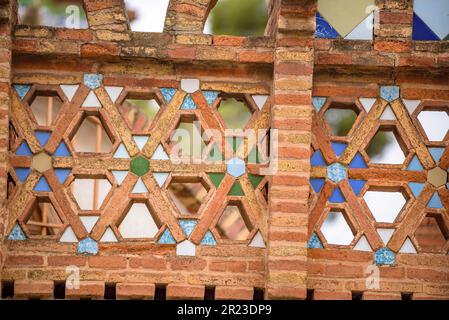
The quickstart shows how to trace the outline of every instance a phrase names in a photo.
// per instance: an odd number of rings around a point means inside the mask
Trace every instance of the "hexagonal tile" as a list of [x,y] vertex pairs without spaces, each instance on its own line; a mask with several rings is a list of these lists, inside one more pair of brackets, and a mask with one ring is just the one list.
[[428,171],[427,180],[427,181],[435,187],[439,187],[445,185],[447,182],[447,171],[443,170],[439,166]]
[[42,173],[52,168],[52,159],[48,154],[44,152],[39,153],[33,157],[32,162],[32,168]]
[[341,245],[349,245],[352,241],[354,239],[354,235],[345,217],[343,212],[337,211],[332,211],[328,213],[328,214],[320,229],[326,240],[328,244]]
[[347,171],[345,167],[339,163],[334,163],[328,167],[327,170],[327,175],[329,179],[336,183],[338,183],[343,180],[347,178]]
[[197,79],[181,79],[181,89],[186,92],[189,93],[193,93],[198,90],[199,90],[200,86],[200,81]]
[[421,125],[422,126],[429,141],[443,141],[449,129],[449,114],[445,111],[439,111],[429,110],[423,109],[425,110],[421,111],[417,117]]
[[236,178],[244,174],[246,169],[245,166],[245,162],[242,160],[236,157],[233,158],[227,162],[227,173]]
[[363,197],[369,209],[373,215],[376,221],[382,223],[393,223],[396,219],[402,209],[405,205],[407,201],[402,192],[398,191],[379,191],[375,189],[370,189],[365,193]]
[[141,156],[138,156],[131,161],[130,167],[130,171],[140,177],[141,176],[145,175],[149,170],[149,161],[145,158]]

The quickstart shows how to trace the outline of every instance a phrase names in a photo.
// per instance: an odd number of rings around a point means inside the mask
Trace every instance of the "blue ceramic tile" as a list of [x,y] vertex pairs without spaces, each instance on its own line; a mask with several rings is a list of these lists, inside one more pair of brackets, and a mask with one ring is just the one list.
[[435,208],[439,209],[444,207],[443,206],[441,202],[440,198],[437,192],[435,192],[432,197],[427,204],[427,207],[430,208]]
[[338,37],[339,35],[337,31],[321,16],[319,12],[317,12],[316,15],[316,26],[315,37],[318,38],[323,38],[334,39]]
[[329,198],[329,202],[336,203],[341,203],[345,202],[345,199],[339,187],[336,187],[333,192]]
[[176,92],[176,89],[172,88],[162,88],[160,89],[166,103],[169,104],[174,96]]
[[203,245],[215,246],[217,244],[215,239],[211,232],[209,231],[207,231],[200,244]]
[[408,184],[411,190],[415,197],[416,198],[418,198],[424,187],[424,183],[409,182]]
[[31,168],[15,168],[15,170],[16,174],[22,184],[25,180],[26,180],[31,170],[29,169]]
[[343,180],[346,179],[347,175],[347,172],[345,167],[339,163],[334,163],[328,167],[327,170],[327,177],[332,181],[336,183],[338,183]]
[[337,157],[339,157],[344,151],[347,145],[346,143],[336,142],[331,142],[331,145],[334,152]]
[[14,85],[14,88],[21,100],[22,100],[29,91],[31,87],[30,85]]
[[62,141],[59,145],[54,154],[54,156],[59,157],[69,157],[71,156],[70,152],[67,147],[65,143]]
[[60,183],[63,184],[65,182],[71,171],[71,169],[54,169],[55,173]]
[[316,150],[318,151],[315,151],[311,159],[311,162],[312,166],[325,166],[327,165],[324,159],[320,150]]
[[319,193],[325,182],[325,179],[315,179],[311,178],[310,181],[310,183],[312,187],[315,192],[315,193]]
[[22,143],[17,150],[15,154],[19,156],[31,156],[33,155],[26,141],[23,141]]
[[196,106],[193,100],[190,95],[189,93],[185,98],[182,104],[180,109],[183,110],[192,110],[196,109]]
[[79,254],[83,254],[94,255],[98,254],[98,246],[97,242],[92,239],[93,238],[88,237],[79,242],[77,248],[77,253]]
[[9,236],[8,235],[8,240],[15,241],[22,241],[26,240],[26,237],[20,226],[16,223],[11,232]]
[[350,161],[349,168],[367,168],[367,165],[362,156],[358,151],[351,162]]
[[380,89],[380,94],[383,99],[389,102],[391,102],[399,98],[400,94],[400,90],[398,86],[381,86]]
[[229,160],[227,164],[227,170],[228,174],[232,176],[237,178],[245,173],[245,162],[242,160],[238,158],[234,158],[230,160]]
[[437,41],[441,39],[424,23],[424,22],[415,12],[413,15],[413,30],[412,39],[414,40],[433,41]]
[[366,181],[362,180],[357,180],[349,179],[349,183],[355,194],[357,197],[360,193],[360,192],[366,183]]
[[84,85],[93,90],[98,88],[101,86],[103,79],[103,75],[101,74],[84,74],[84,78],[83,79]]
[[209,105],[210,106],[212,106],[214,102],[217,98],[218,96],[218,92],[212,91],[203,91],[203,94],[205,98]]
[[375,252],[374,257],[374,261],[376,265],[393,265],[395,262],[395,254],[389,249],[385,247],[384,247]]
[[438,163],[445,150],[444,148],[429,148],[429,151],[431,154],[436,163]]
[[49,185],[48,184],[47,180],[42,176],[39,180],[34,189],[34,191],[41,192],[51,192],[51,189]]
[[182,229],[187,237],[189,237],[192,232],[195,228],[197,224],[197,221],[193,220],[180,220],[179,222]]
[[316,234],[317,233],[313,233],[311,237],[308,242],[307,247],[307,248],[312,249],[318,249],[323,248],[323,246],[320,240]]
[[43,147],[44,147],[48,141],[51,135],[51,132],[45,131],[35,131],[35,135],[37,138],[42,148]]
[[420,171],[424,170],[417,156],[415,155],[414,155],[410,163],[407,168],[408,171]]
[[323,97],[313,97],[312,99],[312,103],[315,108],[317,111],[318,112],[326,102],[327,98]]
[[167,227],[164,232],[160,238],[158,242],[160,244],[176,244],[176,242],[170,231],[168,227]]

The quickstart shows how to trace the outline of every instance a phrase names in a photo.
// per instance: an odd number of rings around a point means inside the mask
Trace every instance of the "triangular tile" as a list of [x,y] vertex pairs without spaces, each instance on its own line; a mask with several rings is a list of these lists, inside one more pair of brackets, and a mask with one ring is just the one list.
[[346,201],[339,187],[335,187],[335,188],[333,192],[329,198],[329,202],[336,203],[342,203]]
[[147,142],[149,138],[148,136],[133,136],[133,139],[134,141],[137,145],[140,151],[142,151],[143,148]]
[[193,220],[179,220],[179,223],[182,229],[186,236],[187,237],[189,237],[197,225],[197,221]]
[[17,150],[15,154],[18,156],[32,156],[33,154],[28,145],[26,141],[23,141]]
[[139,178],[136,183],[132,191],[132,193],[147,193],[148,191],[148,190],[140,177]]
[[413,26],[412,39],[416,41],[436,41],[440,40],[438,36],[432,31],[418,15],[414,13],[413,16]]
[[385,245],[387,245],[393,234],[395,230],[396,229],[386,228],[378,228],[377,231],[382,240]]
[[60,85],[61,90],[63,91],[68,100],[68,101],[72,101],[73,98],[75,94],[79,87],[79,85]]
[[253,238],[248,246],[253,247],[261,248],[265,248],[266,247],[265,242],[260,231],[258,231]]
[[78,240],[71,226],[68,226],[62,235],[59,240],[59,242],[68,243],[77,243],[78,241]]
[[109,96],[112,102],[115,103],[118,98],[123,90],[123,87],[115,86],[106,86],[105,89]]
[[412,100],[402,99],[402,100],[410,115],[412,115],[421,102],[420,100]]
[[319,249],[323,248],[323,245],[316,233],[313,233],[310,238],[307,245],[307,248],[312,249]]
[[359,240],[356,245],[355,245],[353,250],[360,251],[371,252],[372,250],[371,245],[370,247],[369,243],[364,235],[363,234]]
[[169,160],[169,158],[167,154],[164,150],[161,144],[159,144],[154,153],[152,157],[151,156],[151,160]]
[[118,185],[120,186],[126,177],[128,173],[128,171],[112,171],[112,173],[114,177],[117,182]]
[[35,131],[35,135],[39,142],[42,148],[43,147],[44,147],[48,141],[52,133],[48,131]]
[[109,227],[108,227],[100,240],[100,242],[118,242],[118,240],[115,235],[111,228]]
[[416,198],[418,198],[424,187],[424,183],[409,182],[408,184],[411,190],[415,197]]
[[252,96],[255,102],[259,109],[259,110],[263,110],[262,109],[268,99],[268,95],[254,95]]
[[54,170],[59,182],[62,184],[64,184],[64,183],[70,174],[71,173],[71,169],[61,169],[57,168],[59,169],[54,169]]
[[208,173],[209,176],[212,182],[216,188],[218,188],[222,181],[225,175],[224,173]]
[[338,37],[339,35],[337,31],[326,21],[326,19],[321,16],[319,12],[317,12],[316,15],[316,24],[315,37],[318,38],[334,39]]
[[415,15],[419,17],[432,31],[437,37],[436,41],[437,40],[444,39],[449,33],[449,2],[446,0],[414,0],[413,4],[413,8]]
[[218,92],[214,91],[203,91],[203,95],[207,102],[209,106],[212,106],[215,101],[216,100],[218,96]]
[[367,113],[369,113],[371,109],[374,105],[377,100],[378,99],[372,98],[359,98],[359,100],[362,105]]
[[327,98],[323,97],[313,97],[312,99],[312,103],[315,108],[318,113],[320,110],[326,102]]
[[26,236],[19,224],[18,225],[17,221],[8,237],[8,240],[15,241],[22,241],[26,240]]
[[47,181],[43,175],[39,180],[34,189],[34,191],[41,192],[51,192],[51,190],[50,186],[49,186]]
[[239,182],[237,181],[236,180],[232,187],[228,193],[228,196],[244,196],[244,193],[242,188]]
[[169,229],[170,228],[166,228],[164,232],[161,236],[158,242],[160,244],[176,244],[176,242]]
[[113,156],[113,158],[118,158],[129,159],[130,157],[123,143],[121,143],[117,149]]
[[159,186],[160,187],[162,187],[167,179],[169,175],[169,173],[155,172],[154,171],[153,175],[155,179]]
[[99,216],[81,216],[80,219],[85,228],[88,233],[90,233],[97,222],[99,218]]
[[176,89],[172,88],[162,88],[160,89],[166,103],[169,104],[174,96],[176,92]]
[[316,150],[312,156],[311,161],[311,165],[314,166],[325,166],[327,165],[324,159],[320,150]]
[[28,176],[31,170],[30,168],[15,168],[15,170],[16,174],[19,179],[21,183],[24,183]]
[[331,145],[334,152],[337,157],[338,157],[343,153],[346,148],[347,144],[346,143],[338,142],[331,142]]
[[350,163],[349,168],[367,168],[367,165],[361,154],[358,152],[357,152],[353,159]]
[[312,187],[315,192],[315,193],[319,193],[321,190],[325,182],[325,179],[317,179],[311,178],[310,181],[310,183]]
[[387,106],[382,114],[380,118],[380,120],[396,120],[396,117],[393,111],[390,106]]
[[192,110],[196,109],[196,105],[189,93],[185,98],[180,108],[182,110]]
[[374,19],[374,14],[372,11],[371,14],[367,17],[356,27],[345,37],[345,39],[354,40],[371,40],[373,39]]
[[202,245],[215,246],[217,244],[215,239],[213,235],[210,231],[207,231],[200,243]]
[[420,171],[424,170],[421,164],[421,163],[416,155],[414,155],[412,159],[407,168],[408,171]]
[[59,157],[70,157],[71,155],[71,154],[67,146],[64,141],[61,141],[61,142],[56,150],[54,154],[54,156]]
[[93,107],[100,108],[101,106],[101,104],[96,95],[93,91],[90,91],[83,103],[82,106],[83,107]]
[[21,100],[23,100],[23,99],[29,91],[31,87],[30,85],[14,85],[14,88],[18,95]]
[[411,241],[409,237],[407,237],[399,251],[399,253],[412,254],[416,254],[417,252],[415,247]]
[[359,180],[349,179],[349,183],[355,194],[357,196],[359,195],[362,189],[366,183],[367,182],[363,180]]
[[427,204],[427,207],[430,208],[434,208],[438,209],[443,208],[443,206],[441,202],[440,198],[437,192],[434,192],[433,196],[432,197]]
[[444,148],[440,148],[434,147],[436,148],[429,148],[429,151],[431,154],[436,163],[438,163],[440,160],[445,150]]

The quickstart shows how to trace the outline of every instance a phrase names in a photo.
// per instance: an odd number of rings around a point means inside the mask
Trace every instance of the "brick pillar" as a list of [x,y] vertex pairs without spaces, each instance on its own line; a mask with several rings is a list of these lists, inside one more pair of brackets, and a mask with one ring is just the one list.
[[7,194],[7,180],[8,163],[9,127],[10,90],[11,84],[11,44],[12,24],[16,19],[14,6],[16,1],[0,1],[0,271],[6,255],[6,249],[3,243],[5,235],[5,224],[7,220],[5,205]]
[[269,235],[267,255],[267,285],[266,296],[270,299],[280,299],[284,298],[301,299],[306,298],[307,262],[307,238],[310,158],[311,134],[311,111],[313,67],[314,61],[313,37],[315,25],[316,0],[281,0],[279,10],[272,10],[278,14],[274,68],[274,74],[272,120],[272,129],[278,129],[278,172],[272,177],[270,189],[270,208]]

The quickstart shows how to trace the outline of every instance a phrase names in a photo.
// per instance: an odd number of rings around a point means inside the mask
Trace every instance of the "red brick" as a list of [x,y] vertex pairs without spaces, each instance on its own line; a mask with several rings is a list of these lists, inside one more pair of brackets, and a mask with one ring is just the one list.
[[53,294],[53,281],[34,281],[22,280],[20,281],[14,281],[14,297],[18,299],[25,298],[52,298]]
[[180,259],[175,259],[169,262],[170,268],[173,270],[180,270],[199,271],[204,270],[206,266],[206,262],[204,259],[196,258],[184,258]]
[[85,44],[81,46],[81,56],[84,57],[107,57],[118,56],[119,52],[118,45],[115,43],[94,43],[90,44]]
[[374,42],[374,48],[376,51],[385,52],[409,52],[411,48],[410,43],[411,42],[401,41],[380,40]]
[[117,299],[153,299],[155,291],[155,284],[137,283],[118,283],[116,286],[116,295]]
[[80,266],[85,266],[87,261],[87,257],[81,256],[50,256],[46,259],[48,259],[48,265],[51,266],[69,266],[73,265]]
[[205,290],[205,286],[186,285],[170,284],[167,287],[166,295],[167,299],[171,300],[180,299],[204,299]]
[[211,271],[226,272],[245,272],[247,267],[246,262],[240,261],[225,260],[221,261],[213,261],[209,263],[209,270]]
[[350,300],[352,299],[352,295],[351,291],[334,291],[318,290],[314,290],[313,300]]
[[423,269],[413,268],[407,268],[407,277],[411,279],[418,279],[431,281],[436,282],[441,282],[441,281],[445,282],[449,281],[449,272],[445,271],[440,271],[434,270],[427,268]]
[[186,47],[182,48],[174,48],[168,49],[167,54],[168,52],[168,57],[174,59],[180,59],[193,60],[195,57],[196,51],[194,47]]
[[167,264],[166,259],[153,257],[146,257],[142,258],[131,258],[129,262],[129,266],[132,268],[141,268],[148,269],[163,270],[167,269]]
[[6,259],[5,264],[7,266],[21,267],[36,266],[41,266],[44,264],[44,260],[42,256],[22,255],[8,255]]
[[269,63],[273,62],[273,53],[272,51],[262,52],[255,50],[244,50],[246,51],[241,51],[238,56],[238,60],[242,62],[267,63]]
[[231,36],[222,35],[218,35],[213,37],[213,44],[219,46],[244,46],[246,43],[246,37]]
[[352,55],[350,54],[331,53],[323,52],[317,52],[316,55],[316,63],[322,65],[347,65],[352,63]]
[[87,29],[56,29],[56,36],[58,39],[67,40],[73,40],[88,41],[92,40],[92,31]]
[[268,266],[269,270],[282,270],[301,271],[306,271],[307,267],[305,262],[300,260],[273,260],[269,262]]
[[326,276],[337,277],[356,278],[365,276],[364,275],[364,270],[361,266],[357,266],[347,265],[337,264],[339,265],[328,265],[326,268]]
[[95,299],[102,299],[104,296],[105,286],[104,282],[96,281],[81,281],[79,285],[79,289],[66,287],[66,299],[77,299],[81,298],[88,297]]
[[114,256],[91,256],[93,257],[89,257],[88,262],[89,262],[89,266],[93,268],[112,269],[122,269],[126,268],[127,262],[126,258],[122,257]]
[[378,292],[371,292],[367,291],[363,293],[362,299],[365,300],[401,300],[401,293],[387,292],[388,293]]
[[307,295],[307,291],[306,287],[292,287],[283,286],[279,287],[268,287],[267,291],[267,295],[268,299],[288,299],[303,300],[305,299]]
[[246,287],[239,287],[221,286],[217,286],[215,289],[215,299],[218,300],[252,300],[254,295],[254,288]]
[[380,24],[409,24],[411,25],[413,19],[413,15],[407,12],[393,12],[385,11],[381,10],[379,13],[379,20]]

